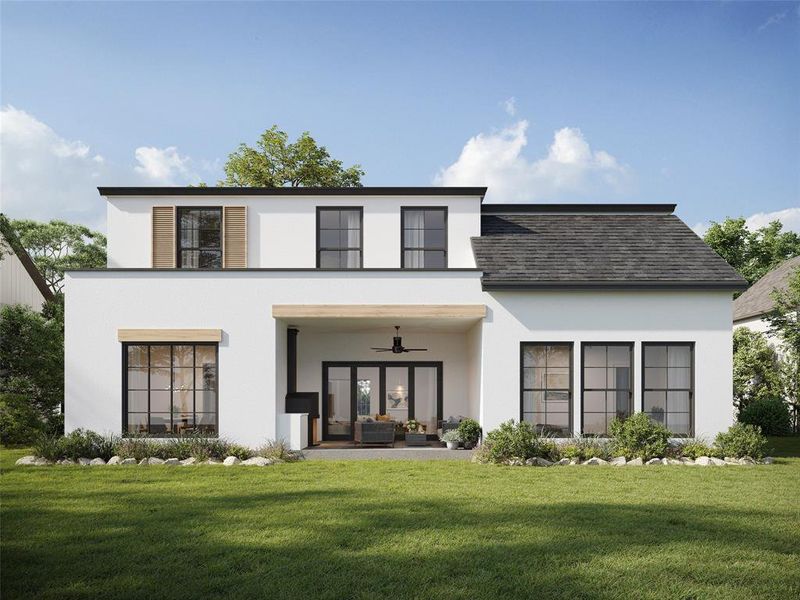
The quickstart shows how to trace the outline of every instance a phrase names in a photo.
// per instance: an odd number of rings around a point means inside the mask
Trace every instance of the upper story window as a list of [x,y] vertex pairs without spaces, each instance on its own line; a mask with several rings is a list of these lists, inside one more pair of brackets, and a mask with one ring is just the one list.
[[402,208],[401,216],[402,238],[402,248],[401,267],[414,269],[433,268],[447,268],[447,207],[441,207],[437,208]]
[[177,263],[179,268],[200,268],[215,269],[222,268],[222,209],[218,207],[201,208],[195,207],[178,207],[178,234]]
[[330,208],[317,208],[317,268],[352,269],[361,268],[363,251],[362,238],[362,223],[363,209],[359,207],[332,207]]

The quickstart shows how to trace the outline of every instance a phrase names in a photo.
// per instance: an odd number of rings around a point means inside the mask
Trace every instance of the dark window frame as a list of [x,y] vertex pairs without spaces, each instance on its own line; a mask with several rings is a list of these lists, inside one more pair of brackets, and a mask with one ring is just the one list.
[[568,341],[521,341],[519,352],[519,420],[523,423],[525,414],[524,405],[524,395],[526,391],[544,391],[546,395],[547,389],[525,388],[524,379],[524,351],[526,346],[567,346],[569,349],[569,387],[568,391],[569,395],[568,408],[568,436],[574,435],[574,364],[574,342]]
[[[689,431],[687,434],[677,433],[670,431],[671,436],[677,438],[693,438],[695,435],[695,382],[696,360],[696,345],[694,341],[668,341],[662,342],[650,341],[641,343],[641,389],[640,410],[646,414],[645,407],[645,393],[649,391],[663,391],[667,392],[665,396],[665,424],[667,420],[669,391],[689,391]],[[664,388],[650,388],[646,387],[646,348],[655,346],[688,346],[690,351],[690,385],[689,389],[681,388],[669,388],[669,381],[667,372],[667,386]]]
[[[223,206],[175,206],[175,243],[176,261],[175,265],[177,269],[190,270],[222,270],[224,266],[224,215]],[[214,210],[219,212],[220,220],[220,230],[219,228],[220,242],[219,250],[220,256],[220,267],[182,267],[182,252],[187,251],[201,251],[203,247],[182,248],[182,242],[181,213],[191,210]]]
[[[364,268],[363,252],[364,238],[364,213],[363,206],[316,206],[316,268],[330,270],[358,270]],[[321,252],[326,251],[350,252],[356,250],[356,248],[323,248],[321,245],[321,221],[320,217],[322,211],[358,211],[359,215],[359,245],[357,249],[359,253],[359,267],[321,267]],[[337,231],[341,231],[340,227]]]
[[[449,213],[448,206],[401,206],[401,221],[400,246],[401,268],[412,270],[439,270],[448,268],[449,260]],[[405,263],[405,251],[425,251],[427,248],[416,248],[406,247],[405,242],[405,228],[406,211],[439,211],[443,212],[444,218],[444,242],[442,248],[431,248],[432,251],[443,251],[444,257],[444,267],[407,267]]]
[[[608,433],[602,434],[589,434],[585,433],[585,410],[584,395],[586,391],[602,391],[607,394],[610,391],[619,391],[615,388],[586,388],[585,375],[586,363],[585,358],[586,346],[627,347],[630,349],[629,380],[629,387],[628,416],[633,415],[635,410],[634,388],[635,384],[635,342],[616,342],[590,341],[581,343],[581,386],[580,403],[581,425],[581,435],[596,437],[608,437]],[[607,385],[608,356],[606,352],[606,387]],[[607,404],[604,414],[608,415]]]
[[[180,437],[179,434],[172,433],[154,434],[150,433],[151,396],[150,373],[150,347],[155,346],[170,346],[170,394],[173,390],[173,346],[210,346],[215,348],[215,363],[216,367],[214,412],[216,416],[214,433],[204,433],[202,437],[215,438],[219,437],[220,426],[219,421],[219,380],[220,376],[219,357],[219,342],[165,342],[121,342],[122,389],[122,437],[132,437],[138,434],[128,432],[128,347],[133,346],[148,346],[148,382],[147,391],[148,395],[147,410],[148,424],[148,437],[171,438]],[[193,354],[193,388],[196,388],[196,354]],[[196,392],[199,390],[193,389],[193,415],[196,423]],[[172,411],[170,411],[170,431],[172,431]],[[170,395],[170,405],[173,399]]]

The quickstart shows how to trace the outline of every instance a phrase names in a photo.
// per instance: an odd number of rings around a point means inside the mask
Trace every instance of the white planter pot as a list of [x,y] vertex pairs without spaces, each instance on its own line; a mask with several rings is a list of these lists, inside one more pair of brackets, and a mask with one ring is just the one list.
[[446,442],[447,448],[451,450],[457,450],[459,445],[459,442]]

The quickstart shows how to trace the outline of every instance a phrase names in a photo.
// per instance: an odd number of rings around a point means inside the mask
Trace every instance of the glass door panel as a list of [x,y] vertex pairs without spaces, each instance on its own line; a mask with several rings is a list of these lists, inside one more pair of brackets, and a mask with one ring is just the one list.
[[409,367],[389,367],[385,368],[386,376],[386,412],[392,420],[405,424],[408,420],[409,408],[408,378],[409,372]]
[[328,416],[327,431],[329,436],[352,436],[351,389],[351,367],[329,367],[328,372],[327,400]]
[[356,390],[356,418],[362,420],[367,417],[377,418],[380,413],[380,367],[357,367]]
[[414,419],[420,423],[424,428],[425,433],[432,435],[436,434],[438,425],[437,378],[438,369],[435,367],[414,367]]

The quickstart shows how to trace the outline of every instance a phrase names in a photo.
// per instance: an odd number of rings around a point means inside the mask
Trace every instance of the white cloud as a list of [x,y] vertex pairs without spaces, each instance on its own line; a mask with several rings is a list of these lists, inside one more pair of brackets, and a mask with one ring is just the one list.
[[[752,231],[767,225],[773,221],[777,220],[782,223],[784,231],[792,231],[800,233],[800,207],[794,207],[771,212],[762,212],[756,213],[746,218],[746,226]],[[707,231],[712,223],[709,222],[699,222],[692,227],[696,234],[702,237]]]
[[171,146],[166,148],[148,147],[140,147],[135,150],[135,157],[138,165],[134,167],[135,171],[154,184],[163,185],[175,185],[176,180],[187,181],[200,179],[191,171],[191,158],[179,154],[176,147]]
[[500,202],[515,202],[542,199],[553,201],[565,194],[581,193],[590,190],[595,194],[608,191],[620,192],[626,188],[630,179],[630,169],[606,151],[593,151],[580,129],[567,127],[557,130],[545,157],[531,161],[522,155],[527,142],[528,120],[521,120],[511,126],[496,132],[478,134],[467,141],[458,159],[451,165],[439,171],[434,180],[437,185],[450,186],[489,186],[487,197]]
[[[93,153],[89,145],[81,141],[67,139],[31,114],[11,106],[0,107],[0,210],[13,218],[28,218],[45,221],[57,218],[80,223],[101,230],[105,230],[105,207],[95,188],[99,185],[177,185],[195,183],[201,178],[192,170],[193,161],[188,157],[182,156],[174,146],[165,148],[145,147],[137,148],[134,153],[135,164],[121,165],[112,163],[97,153]],[[203,161],[199,169],[210,174],[219,169],[210,167],[219,164]]]
[[760,33],[768,28],[781,22],[787,15],[789,11],[782,11],[784,12],[773,14],[765,21],[759,26],[757,31]]
[[517,111],[516,102],[516,98],[512,96],[502,102],[503,109],[508,115],[512,117],[516,116]]

